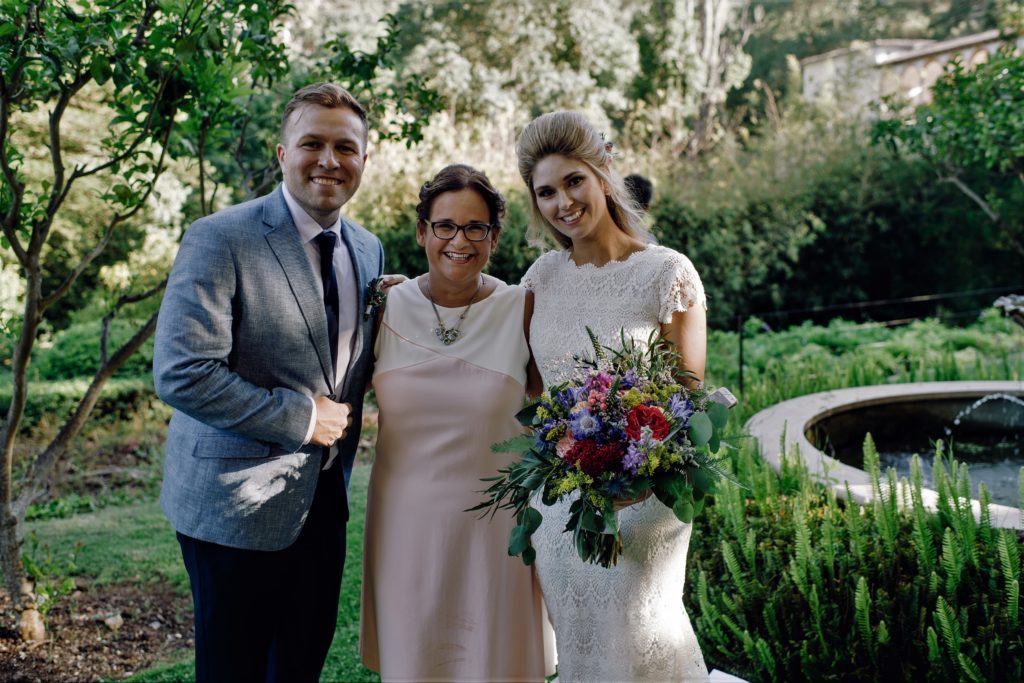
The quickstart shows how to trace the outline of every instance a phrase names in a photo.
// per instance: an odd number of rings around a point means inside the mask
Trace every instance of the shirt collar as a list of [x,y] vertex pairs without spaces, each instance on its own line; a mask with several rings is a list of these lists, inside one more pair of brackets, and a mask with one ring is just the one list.
[[287,188],[282,182],[281,189],[293,221],[304,244],[305,243],[312,241],[324,230],[331,230],[340,236],[340,213],[338,220],[328,228],[324,228],[317,223],[297,202],[287,189]]

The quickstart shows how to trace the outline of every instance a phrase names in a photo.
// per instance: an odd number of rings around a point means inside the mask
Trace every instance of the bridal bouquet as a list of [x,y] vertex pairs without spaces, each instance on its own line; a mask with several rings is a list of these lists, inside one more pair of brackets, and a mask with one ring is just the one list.
[[703,508],[704,498],[720,477],[735,481],[714,456],[720,447],[720,433],[727,421],[727,407],[714,401],[706,387],[689,389],[677,380],[676,356],[662,344],[640,345],[622,336],[622,351],[603,346],[588,327],[595,354],[593,359],[580,360],[581,372],[576,379],[551,387],[516,416],[533,432],[492,446],[494,452],[522,452],[523,458],[483,481],[491,483],[485,493],[488,499],[470,510],[514,509],[517,523],[509,539],[509,555],[521,555],[525,564],[532,564],[536,555],[530,535],[540,526],[543,515],[529,504],[538,490],[545,505],[578,491],[579,497],[571,505],[565,531],[571,532],[580,558],[607,567],[615,564],[622,547],[616,517],[615,501],[628,501],[652,494],[686,524]]

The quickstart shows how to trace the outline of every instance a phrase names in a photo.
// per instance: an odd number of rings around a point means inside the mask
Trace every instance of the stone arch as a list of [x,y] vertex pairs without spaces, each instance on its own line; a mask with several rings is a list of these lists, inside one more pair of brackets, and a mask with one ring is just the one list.
[[914,100],[926,104],[930,103],[932,98],[932,87],[941,76],[943,72],[943,65],[933,59],[926,64],[922,72],[921,79],[922,90],[919,97]]
[[920,73],[918,68],[912,64],[905,67],[900,76],[900,91],[903,96],[916,103],[920,95],[921,81]]

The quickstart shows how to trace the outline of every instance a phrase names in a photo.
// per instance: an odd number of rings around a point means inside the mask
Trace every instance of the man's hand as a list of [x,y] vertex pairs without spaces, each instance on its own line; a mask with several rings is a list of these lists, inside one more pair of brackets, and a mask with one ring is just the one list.
[[320,446],[331,446],[337,441],[343,438],[352,421],[351,411],[352,407],[350,403],[337,403],[325,396],[320,396],[315,399],[317,413],[316,422],[310,443]]

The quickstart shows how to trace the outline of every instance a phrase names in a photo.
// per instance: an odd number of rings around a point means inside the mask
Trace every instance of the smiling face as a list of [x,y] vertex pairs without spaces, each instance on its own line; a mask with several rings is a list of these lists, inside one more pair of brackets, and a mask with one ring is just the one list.
[[608,212],[606,190],[603,182],[585,162],[557,154],[552,154],[541,159],[535,166],[532,177],[534,199],[541,214],[550,225],[561,234],[575,242],[592,238],[603,230],[617,228]]
[[[437,278],[448,283],[455,289],[467,287],[476,283],[498,241],[498,230],[493,229],[483,241],[474,242],[466,239],[464,230],[458,230],[452,239],[444,240],[435,236],[428,222],[422,221],[417,222],[416,240],[425,250],[432,279]],[[474,190],[466,188],[437,195],[431,204],[429,222],[447,221],[460,225],[475,223],[491,223],[488,206],[482,196]]]
[[289,117],[281,143],[277,147],[277,156],[287,190],[302,208],[323,227],[331,226],[337,219],[341,208],[354,194],[359,186],[366,158],[364,125],[357,113],[346,107],[328,108],[313,104],[307,104],[296,109]]

